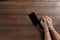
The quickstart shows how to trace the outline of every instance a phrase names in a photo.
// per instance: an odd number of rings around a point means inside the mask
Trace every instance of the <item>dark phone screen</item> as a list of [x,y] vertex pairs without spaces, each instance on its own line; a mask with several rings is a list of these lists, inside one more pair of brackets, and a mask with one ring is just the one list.
[[35,27],[39,28],[40,30],[44,30],[41,24],[40,23],[40,22],[34,12],[33,11],[30,15],[29,13],[29,18],[30,18]]
[[32,22],[35,26],[39,25],[39,19],[38,21],[37,17],[34,12],[30,14],[29,15],[29,16]]

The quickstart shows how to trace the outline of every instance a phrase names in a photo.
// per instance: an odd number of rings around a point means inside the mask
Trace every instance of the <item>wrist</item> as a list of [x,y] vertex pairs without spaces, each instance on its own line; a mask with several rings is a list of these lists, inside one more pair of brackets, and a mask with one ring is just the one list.
[[49,26],[49,30],[54,29],[54,27],[53,26]]
[[48,28],[44,28],[44,32],[49,31],[49,29]]
[[49,28],[44,28],[44,30],[39,29],[43,32],[49,31]]
[[43,26],[44,30],[40,29],[43,33],[44,32],[49,31],[49,30],[48,26]]

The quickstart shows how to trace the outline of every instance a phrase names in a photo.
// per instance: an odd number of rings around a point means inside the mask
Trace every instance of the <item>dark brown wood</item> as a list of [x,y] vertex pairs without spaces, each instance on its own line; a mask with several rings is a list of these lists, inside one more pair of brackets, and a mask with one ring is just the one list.
[[40,31],[35,27],[34,26],[28,16],[28,14],[32,13],[30,12],[35,12],[39,20],[41,18],[39,17],[46,15],[50,16],[53,20],[53,24],[58,33],[60,33],[60,2],[57,2],[60,0],[52,0],[54,1],[50,0],[51,1],[47,0],[9,0],[12,1],[16,1],[14,2],[0,2],[0,40],[42,40],[41,34],[42,35]]
[[11,2],[59,2],[60,0],[0,0],[2,2],[8,1]]
[[59,4],[60,2],[33,2],[34,3],[28,2],[11,2],[13,3],[9,2],[0,2],[0,14],[15,14],[13,15],[17,14],[21,14],[24,15],[28,14],[32,12],[36,12],[36,14],[42,14],[40,13],[45,14],[60,14],[60,10],[59,12],[60,8],[60,5]]

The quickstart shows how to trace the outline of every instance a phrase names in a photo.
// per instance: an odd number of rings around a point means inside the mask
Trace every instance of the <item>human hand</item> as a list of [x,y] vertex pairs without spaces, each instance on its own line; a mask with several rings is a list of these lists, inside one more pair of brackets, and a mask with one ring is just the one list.
[[47,20],[46,22],[46,17],[44,16],[42,17],[40,22],[42,26],[44,29],[48,29]]
[[45,15],[47,22],[49,28],[53,28],[53,26],[52,19],[50,17],[46,16]]

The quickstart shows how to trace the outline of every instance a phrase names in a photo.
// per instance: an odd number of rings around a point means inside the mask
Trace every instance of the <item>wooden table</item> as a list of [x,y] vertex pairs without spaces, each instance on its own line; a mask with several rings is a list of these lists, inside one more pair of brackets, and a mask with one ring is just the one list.
[[8,0],[4,1],[1,1],[0,4],[0,40],[42,40],[41,34],[42,35],[40,31],[36,28],[34,26],[28,16],[28,14],[32,13],[30,12],[35,12],[38,18],[38,20],[41,16],[46,15],[50,16],[53,20],[53,24],[58,33],[60,33],[60,1],[59,3],[60,0]]

